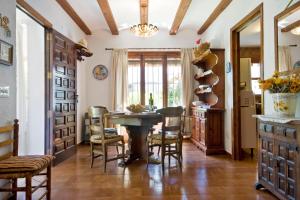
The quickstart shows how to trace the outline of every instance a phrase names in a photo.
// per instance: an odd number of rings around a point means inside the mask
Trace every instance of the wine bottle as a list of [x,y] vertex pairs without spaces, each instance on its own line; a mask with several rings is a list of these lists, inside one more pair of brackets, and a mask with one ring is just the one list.
[[152,93],[150,93],[149,104],[149,110],[152,111],[154,110],[154,102],[153,98]]

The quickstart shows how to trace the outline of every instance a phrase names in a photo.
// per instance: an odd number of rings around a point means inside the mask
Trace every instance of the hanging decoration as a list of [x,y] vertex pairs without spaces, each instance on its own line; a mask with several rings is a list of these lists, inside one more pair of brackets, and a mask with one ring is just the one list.
[[3,28],[5,32],[7,37],[11,37],[11,31],[9,27],[9,18],[6,16],[2,16],[1,12],[0,14],[0,28]]

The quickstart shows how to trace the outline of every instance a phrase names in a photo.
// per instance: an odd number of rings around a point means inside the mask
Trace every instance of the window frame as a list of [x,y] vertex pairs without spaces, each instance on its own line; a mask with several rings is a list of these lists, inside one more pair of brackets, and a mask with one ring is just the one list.
[[168,58],[181,58],[180,51],[152,51],[150,52],[146,51],[140,52],[142,51],[135,52],[137,51],[131,51],[129,52],[128,53],[128,61],[132,59],[139,59],[141,68],[140,71],[140,102],[142,105],[146,105],[145,102],[146,102],[145,93],[145,60],[148,58],[157,58],[162,60],[163,80],[163,106],[166,107],[168,106],[168,68],[167,70],[168,64]]

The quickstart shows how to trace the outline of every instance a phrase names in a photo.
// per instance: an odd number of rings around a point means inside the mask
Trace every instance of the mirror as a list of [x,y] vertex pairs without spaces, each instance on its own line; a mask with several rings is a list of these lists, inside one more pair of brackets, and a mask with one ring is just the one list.
[[300,72],[300,2],[297,2],[276,16],[274,20],[275,24],[275,59],[276,67],[277,71],[286,73],[295,72]]

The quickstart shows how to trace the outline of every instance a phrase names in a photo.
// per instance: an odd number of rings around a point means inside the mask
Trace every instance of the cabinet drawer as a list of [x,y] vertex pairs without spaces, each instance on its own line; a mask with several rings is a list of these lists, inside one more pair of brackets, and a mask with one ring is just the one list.
[[286,131],[286,137],[289,138],[296,139],[296,129],[292,128],[287,128]]

